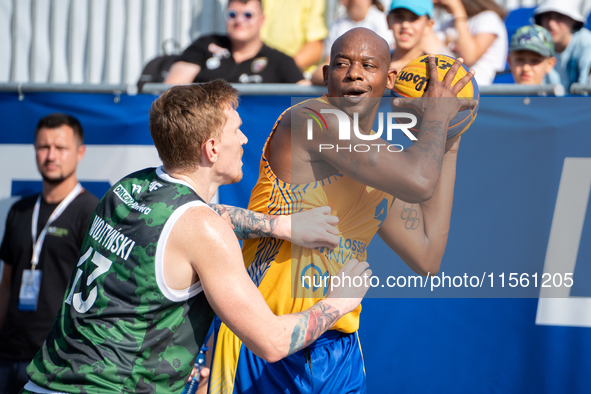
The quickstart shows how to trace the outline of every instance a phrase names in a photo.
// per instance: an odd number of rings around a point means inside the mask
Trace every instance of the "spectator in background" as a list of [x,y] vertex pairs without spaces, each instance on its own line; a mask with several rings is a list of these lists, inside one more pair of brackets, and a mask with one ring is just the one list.
[[42,345],[52,326],[63,299],[72,271],[76,264],[85,233],[98,200],[95,196],[82,188],[76,177],[76,169],[85,152],[83,141],[83,131],[77,119],[65,114],[53,113],[41,119],[35,131],[35,150],[37,167],[43,179],[43,189],[41,194],[23,198],[12,206],[7,218],[4,238],[0,248],[0,259],[4,261],[4,270],[0,284],[0,394],[18,393],[28,380],[25,369]]
[[[373,31],[386,40],[392,49],[394,42],[392,34],[389,30],[384,11],[384,7],[379,0],[340,0],[341,4],[346,8],[346,13],[334,21],[329,28],[329,33],[324,43],[325,52],[323,65],[328,65],[330,61],[330,49],[337,38],[346,32],[356,27],[364,27]],[[323,84],[323,79],[322,66],[319,66],[312,76],[312,83],[320,85]]]
[[261,31],[261,38],[269,46],[285,53],[292,57],[299,68],[309,72],[313,72],[313,66],[321,60],[323,52],[323,41],[327,35],[327,30],[324,19],[325,0],[263,0],[263,8],[266,21]]
[[553,72],[549,74],[549,83],[562,83],[568,89],[572,83],[588,83],[591,66],[591,33],[585,26],[585,19],[581,13],[581,2],[577,0],[549,0],[542,3],[534,12],[535,23],[545,28],[551,33],[554,43],[557,61]]
[[325,54],[329,59],[330,55],[330,49],[337,38],[346,32],[356,27],[365,27],[375,32],[387,41],[389,46],[393,49],[394,40],[387,24],[384,5],[378,0],[340,0],[340,2],[346,9],[346,13],[334,21],[330,26],[328,36],[324,42]]
[[171,84],[185,84],[195,82],[206,82],[220,78],[232,83],[292,83],[309,84],[291,57],[264,44],[260,37],[260,31],[265,20],[262,9],[261,0],[229,0],[225,14],[227,35],[210,35],[201,37],[189,46],[172,66],[164,83]]
[[518,29],[511,39],[508,60],[509,66],[514,79],[517,84],[539,85],[544,83],[547,74],[551,72],[556,62],[554,47],[551,34],[547,30],[540,26],[536,25],[524,26]]
[[[388,27],[392,30],[392,34],[395,41],[395,48],[391,55],[391,61],[390,68],[400,71],[404,66],[414,59],[427,53],[422,44],[425,36],[431,33],[434,22],[431,18],[433,17],[433,4],[431,0],[393,0],[390,6],[390,10],[387,16]],[[433,51],[436,53],[441,53],[441,51]]]
[[433,0],[434,5],[442,7],[451,15],[451,19],[444,21],[437,29],[441,37],[456,55],[463,58],[466,66],[476,70],[475,77],[479,85],[488,85],[492,83],[497,73],[505,69],[508,42],[506,28],[503,21],[507,12],[493,0]]

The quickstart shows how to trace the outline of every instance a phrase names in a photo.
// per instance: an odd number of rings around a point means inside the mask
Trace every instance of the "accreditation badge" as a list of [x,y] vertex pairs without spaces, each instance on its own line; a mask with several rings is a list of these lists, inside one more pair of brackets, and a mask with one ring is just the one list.
[[32,270],[28,269],[23,271],[22,280],[19,295],[19,300],[18,311],[36,311],[38,302],[42,273],[40,270]]

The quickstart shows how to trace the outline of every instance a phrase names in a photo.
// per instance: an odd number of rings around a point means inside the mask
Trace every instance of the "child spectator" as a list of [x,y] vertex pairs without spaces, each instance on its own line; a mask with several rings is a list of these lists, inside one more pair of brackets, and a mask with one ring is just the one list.
[[560,83],[568,89],[571,84],[576,82],[583,83],[588,83],[591,66],[591,33],[585,26],[585,19],[580,12],[581,2],[577,0],[546,0],[534,12],[535,22],[545,28],[551,33],[554,43],[557,61],[554,70],[549,76],[549,83]]
[[[392,47],[394,42],[393,36],[389,30],[384,11],[384,7],[379,0],[340,0],[341,4],[346,8],[346,14],[338,18],[331,24],[328,36],[324,43],[324,65],[328,65],[330,60],[330,51],[333,44],[336,39],[346,32],[354,28],[359,27],[367,28],[375,32],[387,41],[389,46]],[[323,84],[322,66],[319,66],[312,76],[312,82],[319,85]]]
[[431,33],[434,22],[432,19],[433,13],[433,4],[431,0],[393,0],[387,18],[388,26],[392,31],[395,42],[395,49],[391,55],[391,62],[390,67],[399,71],[407,64],[414,59],[426,53],[422,45],[424,36]]
[[458,56],[463,58],[466,66],[476,70],[475,77],[479,85],[488,85],[492,83],[497,72],[504,71],[508,44],[506,28],[503,21],[506,11],[493,0],[433,0],[434,4],[443,8],[451,15],[452,19],[443,22],[438,29],[443,35],[451,50]]
[[536,25],[524,26],[518,29],[511,39],[508,61],[514,79],[517,84],[539,85],[544,83],[546,76],[553,68],[556,62],[554,47],[551,34],[547,30],[540,26]]

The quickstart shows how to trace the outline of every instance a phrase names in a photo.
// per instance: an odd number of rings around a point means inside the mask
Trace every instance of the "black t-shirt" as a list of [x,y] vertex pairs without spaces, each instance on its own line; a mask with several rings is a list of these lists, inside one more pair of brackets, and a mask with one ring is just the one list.
[[232,83],[295,83],[305,78],[292,58],[287,55],[264,44],[255,57],[236,64],[231,54],[231,44],[228,36],[216,35],[208,35],[200,38],[194,42],[184,51],[179,60],[199,65],[201,70],[193,82],[206,82],[220,78]]
[[[3,328],[0,332],[0,358],[23,361],[32,359],[41,346],[52,326],[64,296],[72,271],[76,264],[82,243],[94,210],[99,200],[88,191],[84,191],[76,197],[59,217],[50,225],[42,247],[37,268],[42,271],[40,294],[36,311],[18,311],[19,294],[23,271],[31,268],[32,248],[31,226],[33,211],[38,195],[23,198],[12,206],[7,218],[4,238],[0,250],[0,259],[12,267],[10,298]],[[37,234],[43,229],[49,217],[58,204],[48,204],[42,199],[40,206]]]

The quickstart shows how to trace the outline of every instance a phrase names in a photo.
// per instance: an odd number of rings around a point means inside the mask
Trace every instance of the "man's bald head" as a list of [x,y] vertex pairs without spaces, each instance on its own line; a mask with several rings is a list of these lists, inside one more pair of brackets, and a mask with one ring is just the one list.
[[355,28],[348,31],[336,39],[331,48],[331,63],[333,62],[334,56],[342,50],[344,46],[360,48],[364,45],[368,45],[373,52],[388,64],[390,63],[390,49],[387,41],[370,29],[359,27],[361,28]]
[[363,28],[355,28],[345,33],[336,40],[331,49],[331,56],[330,65],[324,66],[323,71],[324,81],[328,89],[329,97],[355,97],[359,100],[364,97],[382,98],[385,89],[392,89],[396,74],[395,70],[389,70],[390,62],[390,54],[387,42],[371,30]]

